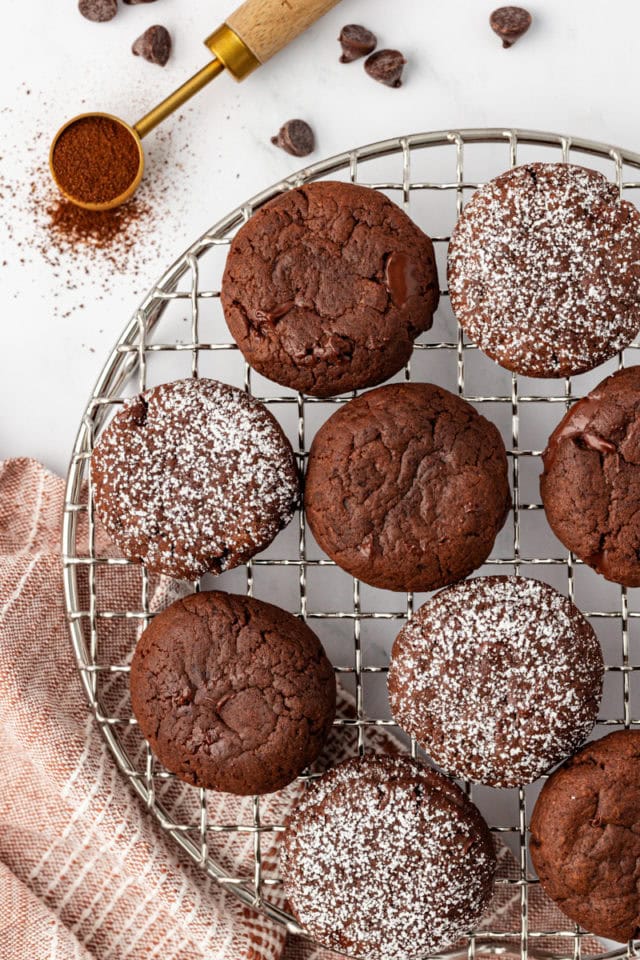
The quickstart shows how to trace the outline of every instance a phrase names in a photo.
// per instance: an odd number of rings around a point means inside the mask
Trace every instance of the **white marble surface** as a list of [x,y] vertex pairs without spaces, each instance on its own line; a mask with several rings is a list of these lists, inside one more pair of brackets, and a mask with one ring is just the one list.
[[[314,125],[319,143],[313,159],[391,135],[455,126],[513,125],[566,132],[640,148],[637,130],[637,59],[634,54],[640,26],[640,6],[630,0],[615,0],[604,8],[595,0],[531,0],[535,26],[515,48],[504,52],[486,22],[493,3],[476,0],[396,0],[345,0],[302,38],[241,86],[224,75],[188,106],[183,121],[171,119],[172,139],[150,137],[148,175],[177,185],[174,198],[163,200],[162,221],[154,251],[133,250],[130,269],[116,276],[106,263],[93,263],[85,276],[83,256],[68,257],[62,269],[79,271],[79,290],[67,290],[36,247],[17,249],[8,232],[31,238],[32,213],[15,200],[26,194],[35,161],[45,160],[48,140],[65,118],[90,107],[112,111],[132,120],[208,60],[201,40],[233,9],[233,0],[160,0],[152,5],[122,6],[118,18],[106,24],[90,24],[76,13],[74,0],[37,0],[4,3],[3,13],[3,55],[0,61],[0,164],[3,235],[0,275],[2,349],[0,353],[0,456],[33,455],[58,471],[64,470],[82,408],[106,354],[146,288],[190,241],[237,203],[297,168],[299,162],[272,147],[268,140],[285,118],[302,115]],[[378,34],[381,46],[399,46],[409,59],[404,88],[390,91],[367,78],[360,64],[339,65],[336,37],[344,22],[364,22]],[[175,54],[165,70],[132,57],[128,47],[141,30],[153,22],[165,22],[175,38]]]

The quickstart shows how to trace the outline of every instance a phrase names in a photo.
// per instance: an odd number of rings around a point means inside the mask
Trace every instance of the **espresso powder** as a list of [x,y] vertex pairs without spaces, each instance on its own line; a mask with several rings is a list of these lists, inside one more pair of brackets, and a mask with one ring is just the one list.
[[81,201],[91,203],[106,203],[122,195],[134,181],[138,172],[140,161],[138,145],[135,139],[122,124],[108,117],[98,116],[82,118],[65,129],[59,138],[54,149],[52,162],[58,183],[65,193]]

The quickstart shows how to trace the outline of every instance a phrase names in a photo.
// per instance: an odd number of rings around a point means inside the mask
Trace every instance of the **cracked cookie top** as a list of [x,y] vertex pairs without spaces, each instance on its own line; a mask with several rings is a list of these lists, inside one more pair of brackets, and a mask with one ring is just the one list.
[[196,579],[207,572],[218,573],[242,564],[267,546],[292,517],[299,497],[299,480],[293,451],[281,428],[265,406],[242,391],[213,380],[192,378],[160,385],[126,402],[99,438],[91,459],[91,473],[96,509],[108,533],[128,559],[145,563],[150,570],[179,579]]
[[450,775],[495,787],[511,787],[532,782],[575,750],[593,729],[600,703],[604,666],[600,646],[593,628],[571,601],[544,582],[521,577],[493,576],[470,579],[445,589],[425,603],[408,622],[394,642],[388,680],[391,710],[399,725],[416,739],[438,766]]
[[164,766],[183,780],[197,786],[242,795],[270,793],[287,785],[318,757],[331,728],[335,712],[336,690],[334,671],[316,635],[300,619],[275,606],[253,598],[218,592],[203,592],[178,600],[155,618],[139,640],[131,665],[130,685],[133,710],[144,736]]
[[510,170],[480,188],[465,207],[454,230],[449,248],[448,281],[452,306],[458,320],[471,340],[493,359],[506,368],[531,377],[560,377],[584,372],[608,360],[634,340],[640,328],[640,213],[633,205],[620,199],[619,189],[598,172],[569,164],[532,163]]
[[536,802],[531,822],[530,854],[536,871],[545,891],[568,917],[596,936],[623,943],[640,936],[640,730],[621,730],[584,746],[549,778]]
[[416,336],[430,328],[439,297],[438,282],[432,242],[405,213],[379,191],[352,184],[326,181],[313,183],[286,192],[259,209],[239,231],[231,244],[220,294],[228,327],[247,360],[259,373],[279,383],[311,395],[326,397],[380,383],[395,374],[409,359]]
[[549,524],[562,543],[582,560],[607,579],[631,587],[640,586],[640,366],[634,366],[617,372],[603,381],[586,397],[576,402],[553,432],[543,455],[544,472],[541,478],[541,496]]
[[321,548],[346,571],[374,586],[396,590],[430,591],[464,578],[487,559],[497,534],[505,521],[510,504],[506,452],[498,430],[466,401],[433,384],[403,383],[380,387],[348,402],[329,418],[315,436],[309,455],[305,488],[305,512],[312,531]]
[[280,863],[286,894],[294,914],[313,938],[324,945],[363,960],[417,960],[456,942],[475,926],[491,896],[496,864],[491,834],[478,810],[457,785],[422,763],[405,757],[370,754],[343,762],[314,783],[288,820],[280,849]]

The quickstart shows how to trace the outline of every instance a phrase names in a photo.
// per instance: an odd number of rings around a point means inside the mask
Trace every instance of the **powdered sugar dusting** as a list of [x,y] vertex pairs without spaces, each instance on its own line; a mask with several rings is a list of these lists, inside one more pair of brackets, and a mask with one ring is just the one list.
[[634,339],[640,327],[640,214],[632,204],[620,200],[617,188],[598,172],[573,165],[535,163],[506,172],[477,191],[464,210],[453,233],[449,251],[449,288],[455,315],[471,339],[491,357],[504,366],[530,376],[562,376],[590,369],[610,358]]
[[408,758],[372,755],[344,762],[324,776],[300,804],[288,826],[281,849],[281,868],[287,894],[301,923],[317,941],[365,960],[412,960],[455,942],[477,922],[492,892],[495,858],[491,836],[478,811],[455,785],[441,775]]
[[602,652],[593,629],[570,601],[544,582],[518,577],[481,577],[449,587],[424,604],[401,632],[394,645],[389,675],[389,689],[392,711],[400,726],[416,737],[440,767],[455,775],[497,787],[531,782],[570,753],[587,737],[596,719],[601,694],[603,670]]
[[194,579],[208,571],[217,573],[241,564],[269,544],[280,529],[292,518],[298,496],[298,478],[292,448],[275,419],[262,404],[236,388],[212,380],[192,378],[161,385],[127,402],[103,434],[92,455],[92,478],[97,509],[109,534],[130,559],[140,560],[153,569],[177,578]]

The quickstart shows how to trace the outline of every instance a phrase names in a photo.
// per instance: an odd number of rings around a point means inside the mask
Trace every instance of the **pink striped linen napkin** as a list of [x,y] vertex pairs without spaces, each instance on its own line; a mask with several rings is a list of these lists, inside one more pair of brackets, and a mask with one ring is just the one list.
[[[0,960],[143,960],[327,960],[334,955],[294,936],[246,907],[202,873],[157,826],[119,772],[88,709],[73,656],[64,608],[59,540],[64,482],[31,459],[0,462]],[[512,935],[516,947],[521,915],[520,891],[512,886],[499,884],[486,924]],[[537,887],[528,896],[530,930],[572,929]],[[239,871],[251,860],[251,837],[245,836],[222,840],[215,854]],[[250,801],[219,794],[211,801],[210,818],[230,822],[248,815]],[[111,587],[110,608],[127,609],[140,589],[125,569]],[[195,801],[193,788],[171,781],[164,801],[179,811]],[[266,815],[282,820],[297,791],[297,786],[265,800]],[[499,846],[500,876],[517,878],[516,864],[505,846]],[[159,581],[154,584],[154,606],[158,610],[172,599],[172,583]],[[573,944],[541,939],[531,943],[533,956],[541,949],[568,954]],[[328,761],[335,762],[353,747],[343,741],[330,743]],[[393,739],[374,731],[369,746],[381,750],[394,749]],[[113,648],[126,661],[132,642],[118,636],[114,626]],[[275,869],[276,845],[263,850],[265,869]],[[583,957],[603,949],[590,937],[582,942]],[[114,687],[115,707],[127,694]]]

